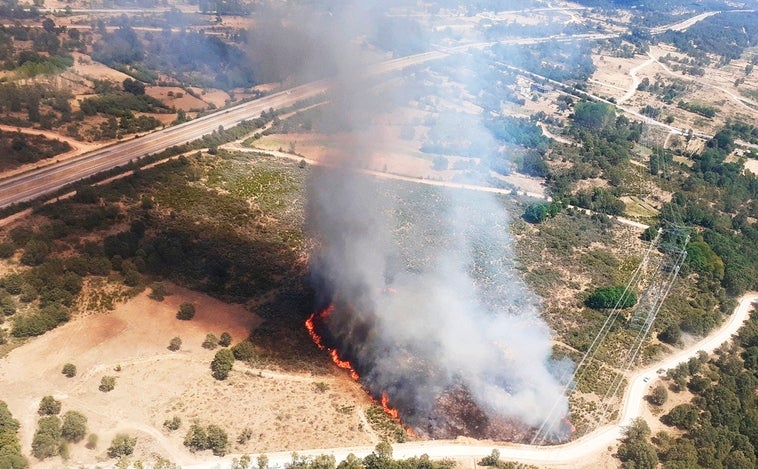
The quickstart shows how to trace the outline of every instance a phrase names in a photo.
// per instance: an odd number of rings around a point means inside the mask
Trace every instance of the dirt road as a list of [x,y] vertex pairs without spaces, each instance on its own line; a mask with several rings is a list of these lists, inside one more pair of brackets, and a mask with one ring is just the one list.
[[[738,305],[732,315],[715,331],[703,339],[659,362],[637,372],[630,379],[631,384],[624,397],[620,420],[614,424],[605,426],[568,444],[549,446],[538,446],[473,442],[467,440],[412,442],[393,446],[395,458],[404,458],[426,454],[434,460],[448,457],[477,460],[489,454],[493,448],[498,448],[503,460],[513,460],[531,464],[546,465],[553,467],[574,467],[613,446],[620,437],[624,426],[642,414],[643,399],[657,374],[657,370],[672,368],[696,356],[699,351],[711,352],[733,336],[749,316],[753,303],[758,301],[758,292],[751,292],[740,298]],[[302,456],[315,456],[321,454],[333,454],[338,462],[351,453],[361,457],[371,452],[373,448],[365,447],[329,448],[297,452]],[[182,466],[188,469],[200,469],[216,467],[231,463],[232,458],[241,456],[235,455],[220,459],[213,459],[199,464]],[[282,467],[291,460],[291,451],[267,454],[272,467]]]

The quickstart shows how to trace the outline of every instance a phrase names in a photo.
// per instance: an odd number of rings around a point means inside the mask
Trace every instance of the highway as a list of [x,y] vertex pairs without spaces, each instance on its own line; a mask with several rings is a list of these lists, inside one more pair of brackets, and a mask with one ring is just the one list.
[[[195,140],[213,132],[221,126],[225,128],[233,127],[242,121],[256,118],[264,111],[288,107],[299,101],[317,96],[329,88],[331,82],[320,80],[282,91],[171,127],[136,138],[109,146],[68,160],[15,175],[0,180],[0,208],[14,204],[35,199],[51,193],[66,185],[143,157],[148,154],[159,152],[167,148]],[[393,72],[414,65],[448,56],[442,51],[433,51],[411,56],[388,60],[368,67],[366,72],[371,75]]]

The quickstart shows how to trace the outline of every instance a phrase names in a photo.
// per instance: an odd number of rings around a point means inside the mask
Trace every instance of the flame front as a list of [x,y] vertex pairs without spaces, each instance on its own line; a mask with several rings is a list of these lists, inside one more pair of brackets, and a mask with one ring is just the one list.
[[323,320],[331,314],[334,310],[334,305],[330,304],[327,308],[318,313],[312,313],[305,322],[305,326],[311,338],[320,350],[327,350],[332,361],[338,367],[347,370],[354,381],[358,381],[360,377],[349,361],[341,359],[337,350],[333,348],[329,348],[324,345],[322,338],[315,329],[315,319]]
[[[349,361],[342,359],[336,349],[327,347],[323,344],[323,340],[316,330],[315,323],[315,319],[322,320],[329,316],[334,310],[334,305],[330,304],[327,308],[318,313],[312,313],[305,322],[305,326],[313,342],[319,349],[328,351],[330,358],[335,365],[340,368],[348,371],[350,376],[354,381],[358,382],[360,377]],[[402,425],[404,426],[399,416],[399,411],[389,405],[389,397],[385,391],[381,397],[381,405],[385,413]],[[415,436],[414,432],[407,426],[406,430],[410,436]],[[373,403],[377,401],[372,398]]]
[[382,393],[381,404],[385,412],[393,418],[399,421],[399,415],[398,410],[389,406],[389,399],[386,393]]

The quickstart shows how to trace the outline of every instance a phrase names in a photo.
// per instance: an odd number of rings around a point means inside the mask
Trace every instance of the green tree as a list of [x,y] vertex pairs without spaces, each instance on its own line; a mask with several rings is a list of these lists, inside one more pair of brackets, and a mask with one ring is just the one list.
[[181,304],[179,310],[176,315],[177,319],[184,320],[190,320],[194,317],[196,312],[195,307],[192,303],[185,303],[187,302]]
[[41,399],[38,411],[38,415],[56,415],[60,413],[61,409],[61,402],[56,400],[51,396],[45,396]]
[[116,378],[113,376],[104,376],[101,378],[101,382],[99,386],[99,390],[103,392],[109,392],[115,388]]
[[244,340],[231,348],[235,359],[242,361],[248,361],[252,359],[255,355],[255,349],[253,344],[248,340]]
[[227,332],[222,332],[219,339],[218,344],[223,347],[227,347],[231,344],[232,340],[232,336]]
[[674,407],[661,419],[665,424],[688,430],[693,428],[699,419],[699,413],[696,407],[688,403],[684,403]]
[[646,422],[641,418],[635,418],[631,424],[624,429],[624,438],[618,450],[617,454],[620,460],[625,464],[621,467],[626,467],[638,469],[655,469],[659,462],[656,450],[648,440],[651,432]]
[[32,455],[38,459],[43,459],[58,455],[60,447],[61,429],[60,419],[56,416],[46,416],[40,418],[38,422],[38,427],[34,435],[32,442]]
[[172,351],[176,351],[180,350],[182,343],[182,341],[180,337],[176,337],[172,338],[169,344],[168,349]]
[[202,451],[208,448],[207,433],[204,427],[202,427],[198,422],[192,423],[185,436],[183,443],[191,452]]
[[219,341],[219,340],[214,334],[210,333],[208,333],[205,338],[205,339],[202,344],[201,344],[203,348],[207,349],[212,350],[218,347]]
[[225,348],[218,351],[215,355],[211,365],[212,374],[215,379],[220,380],[225,380],[232,369],[235,358],[231,350]]
[[224,456],[227,450],[228,438],[227,433],[217,425],[212,424],[207,426],[206,430],[207,440],[207,447],[212,450],[213,454],[217,456]]
[[75,443],[81,441],[87,433],[87,417],[80,413],[75,411],[68,411],[63,416],[63,422],[61,428],[61,436],[67,441]]
[[107,451],[109,457],[114,458],[131,455],[133,452],[137,442],[137,437],[131,437],[127,434],[119,433],[113,439]]
[[627,308],[633,306],[637,301],[636,295],[632,290],[627,290],[622,286],[598,287],[585,301],[585,305],[594,309],[609,309],[617,307],[622,308]]
[[666,389],[663,385],[659,384],[652,390],[652,392],[649,397],[649,401],[653,404],[657,406],[661,406],[666,402],[668,397],[668,393]]
[[32,239],[25,245],[24,252],[21,258],[21,262],[26,265],[35,266],[42,264],[47,257],[50,251],[49,245],[44,241],[36,239]]
[[536,202],[528,205],[525,210],[523,217],[525,220],[531,223],[540,223],[547,219],[549,212],[548,208],[548,204],[543,202]]

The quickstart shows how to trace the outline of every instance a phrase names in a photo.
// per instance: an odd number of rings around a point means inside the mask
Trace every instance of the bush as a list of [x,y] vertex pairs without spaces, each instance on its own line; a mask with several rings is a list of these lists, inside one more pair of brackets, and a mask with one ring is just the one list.
[[112,391],[115,387],[116,378],[113,376],[104,376],[101,378],[101,382],[99,386],[99,390],[103,392],[107,392]]
[[223,347],[227,347],[231,344],[232,340],[232,339],[231,335],[227,332],[223,332],[220,336],[218,343],[219,345]]
[[168,349],[172,351],[176,351],[180,350],[182,343],[182,341],[180,337],[176,337],[172,338],[168,347]]
[[41,399],[38,411],[38,415],[56,415],[60,413],[61,407],[61,402],[56,400],[51,396],[45,396]]
[[181,303],[179,310],[176,315],[177,319],[184,320],[190,320],[194,317],[195,313],[195,306],[191,303]]
[[202,344],[201,344],[203,348],[207,349],[212,350],[218,347],[219,341],[219,340],[214,334],[210,333],[208,333],[205,338],[205,339]]
[[226,432],[219,426],[212,424],[204,427],[197,423],[193,423],[187,433],[184,440],[183,444],[193,452],[211,449],[216,456],[225,456],[228,444],[228,437]]
[[61,430],[60,419],[56,416],[46,416],[39,419],[37,431],[35,433],[32,442],[32,455],[39,459],[43,459],[58,455],[60,447]]
[[255,350],[253,344],[249,340],[245,340],[232,347],[231,349],[235,359],[242,361],[248,361],[252,359],[255,355]]
[[168,419],[164,421],[163,426],[170,431],[174,431],[180,428],[181,424],[181,418],[175,415],[172,419]]
[[223,456],[226,454],[228,439],[227,433],[217,425],[211,424],[206,428],[207,440],[207,447],[212,450],[213,454],[217,456]]
[[63,421],[61,429],[61,436],[67,441],[75,443],[80,441],[85,437],[87,430],[87,425],[86,427],[87,419],[85,415],[75,411],[68,411],[63,416]]
[[622,286],[598,287],[585,301],[586,306],[595,309],[609,309],[617,307],[622,308],[628,308],[634,306],[637,301],[636,294],[632,291],[627,291],[624,296],[625,288]]
[[666,403],[668,397],[668,393],[666,389],[663,385],[659,384],[653,389],[651,394],[649,397],[649,401],[656,406],[660,406]]
[[222,349],[216,353],[211,364],[211,368],[213,377],[218,380],[223,380],[227,378],[229,373],[232,369],[235,358],[232,352],[228,349]]
[[151,285],[151,292],[148,296],[152,299],[158,301],[163,301],[169,294],[168,288],[166,286],[163,282],[156,282]]
[[108,457],[114,458],[131,455],[136,445],[137,439],[136,437],[130,437],[129,435],[120,433],[114,437],[108,450]]
[[207,449],[207,434],[204,428],[197,423],[193,423],[185,436],[183,443],[191,452],[201,451]]

